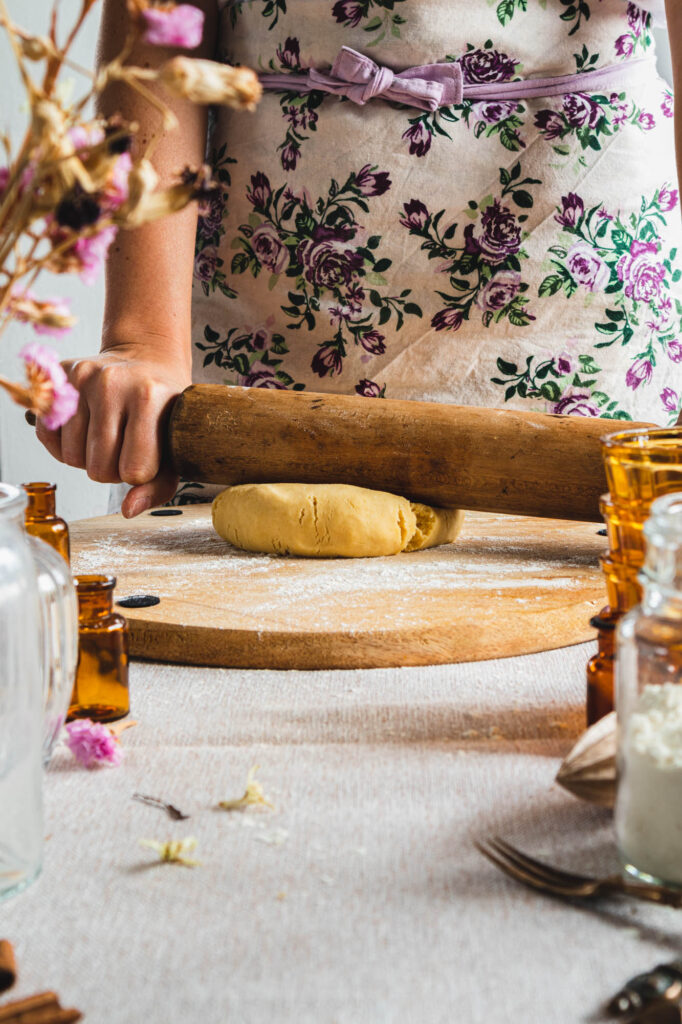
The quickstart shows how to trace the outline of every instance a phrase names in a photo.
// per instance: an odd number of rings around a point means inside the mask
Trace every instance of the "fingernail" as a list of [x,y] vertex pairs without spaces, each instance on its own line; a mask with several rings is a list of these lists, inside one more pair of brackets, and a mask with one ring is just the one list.
[[152,503],[149,497],[141,497],[134,500],[127,508],[126,518],[132,518],[139,515],[150,508],[151,508]]

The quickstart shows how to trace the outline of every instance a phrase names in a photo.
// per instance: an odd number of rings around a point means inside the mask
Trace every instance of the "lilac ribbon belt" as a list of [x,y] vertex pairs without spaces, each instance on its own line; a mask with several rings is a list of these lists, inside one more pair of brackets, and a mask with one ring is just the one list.
[[577,74],[509,82],[465,83],[461,66],[458,62],[438,63],[409,68],[397,73],[350,48],[343,46],[328,75],[310,68],[305,74],[262,74],[259,79],[265,89],[308,93],[317,90],[344,97],[361,106],[373,99],[379,98],[433,112],[440,107],[461,104],[464,99],[477,100],[513,100],[618,88],[637,66],[653,64],[651,60],[644,58]]

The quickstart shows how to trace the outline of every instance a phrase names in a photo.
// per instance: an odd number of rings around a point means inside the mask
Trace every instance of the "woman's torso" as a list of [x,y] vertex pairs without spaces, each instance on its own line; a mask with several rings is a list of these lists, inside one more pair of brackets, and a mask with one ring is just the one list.
[[[675,279],[675,252],[681,240],[672,137],[672,97],[649,63],[643,63],[614,91],[588,91],[541,99],[470,101],[429,114],[376,99],[362,107],[323,93],[267,92],[253,116],[219,111],[213,143],[213,162],[227,192],[200,219],[195,270],[194,347],[196,378],[259,387],[279,387],[643,419],[669,423],[678,406],[677,363],[682,361],[682,289]],[[580,72],[653,55],[649,15],[624,0],[495,0],[244,0],[223,10],[219,56],[267,72],[299,73],[309,67],[327,70],[344,44],[396,70],[420,64],[459,59],[466,81],[491,83]]]

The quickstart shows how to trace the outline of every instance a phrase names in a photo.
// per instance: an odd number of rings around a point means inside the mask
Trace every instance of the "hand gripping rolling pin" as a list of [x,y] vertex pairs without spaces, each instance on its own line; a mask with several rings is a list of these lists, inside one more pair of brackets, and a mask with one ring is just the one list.
[[249,482],[345,483],[383,490],[436,506],[572,520],[600,521],[599,498],[607,489],[599,443],[602,436],[641,424],[595,418],[555,416],[539,413],[336,395],[194,384],[178,398],[171,414],[169,433],[171,458],[176,471],[187,480],[226,485]]

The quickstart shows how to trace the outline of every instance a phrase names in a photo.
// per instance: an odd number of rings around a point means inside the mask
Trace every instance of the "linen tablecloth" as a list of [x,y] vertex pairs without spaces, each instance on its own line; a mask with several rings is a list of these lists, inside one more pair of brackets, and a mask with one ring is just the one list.
[[[131,666],[133,716],[140,724],[124,733],[125,761],[119,768],[83,770],[65,749],[58,750],[46,778],[46,849],[43,875],[28,891],[0,906],[0,932],[16,946],[20,972],[17,996],[53,987],[66,1005],[80,1007],[88,1024],[266,1024],[570,1024],[588,1019],[629,976],[679,953],[682,917],[675,910],[615,901],[592,907],[574,907],[529,891],[498,874],[471,845],[476,835],[499,832],[534,852],[598,870],[614,866],[610,814],[575,800],[553,783],[559,761],[584,726],[584,664],[594,648],[585,646],[495,662],[394,670],[302,672],[223,670],[136,663]],[[176,838],[197,836],[200,868],[159,863],[138,840]],[[214,809],[218,801],[240,796],[253,764],[275,811],[224,812]],[[131,800],[135,790],[162,797],[192,816],[174,823],[162,812]]]

